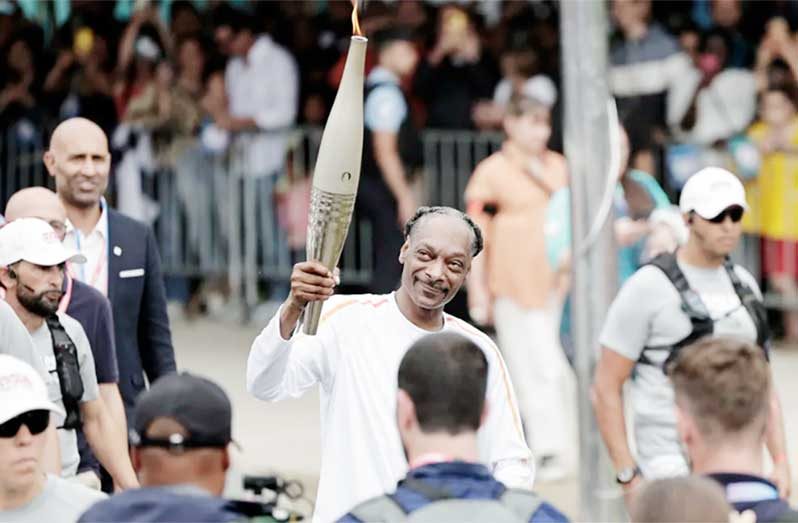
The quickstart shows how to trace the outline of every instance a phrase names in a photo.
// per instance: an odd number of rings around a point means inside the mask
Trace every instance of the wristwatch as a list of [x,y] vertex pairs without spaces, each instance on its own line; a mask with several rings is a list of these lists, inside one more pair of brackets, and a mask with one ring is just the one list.
[[616,482],[621,485],[626,485],[632,482],[636,477],[641,475],[641,469],[636,465],[633,467],[628,467],[620,470],[616,475]]

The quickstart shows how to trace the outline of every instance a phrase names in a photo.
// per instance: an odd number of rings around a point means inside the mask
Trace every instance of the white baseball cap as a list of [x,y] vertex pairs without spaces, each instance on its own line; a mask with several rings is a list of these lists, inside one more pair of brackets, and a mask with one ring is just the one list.
[[45,221],[35,218],[22,218],[12,221],[0,227],[0,267],[6,267],[22,260],[38,265],[48,267],[55,266],[68,261],[78,263],[85,263],[86,259],[83,255],[68,249],[62,244],[52,227]]
[[6,354],[0,354],[0,423],[4,423],[19,415],[29,411],[38,410],[47,410],[58,415],[58,424],[62,423],[65,416],[65,411],[49,400],[46,386],[42,378],[33,367],[24,361]]
[[714,218],[731,206],[737,205],[747,210],[748,206],[746,202],[744,187],[738,178],[730,172],[724,169],[716,167],[707,167],[697,172],[689,178],[683,188],[680,199],[679,206],[682,213],[687,213],[693,211],[703,218],[708,220]]

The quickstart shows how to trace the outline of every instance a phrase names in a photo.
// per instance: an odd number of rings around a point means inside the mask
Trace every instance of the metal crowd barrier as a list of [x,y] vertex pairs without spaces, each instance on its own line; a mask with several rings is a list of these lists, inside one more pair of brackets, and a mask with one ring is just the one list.
[[[156,204],[157,216],[153,222],[166,275],[206,278],[226,278],[234,299],[250,310],[260,301],[259,282],[287,283],[293,263],[304,256],[300,249],[292,253],[286,247],[285,233],[273,213],[272,189],[266,181],[253,175],[247,152],[258,135],[238,136],[224,152],[212,153],[202,148],[198,142],[190,143],[174,164],[152,168],[141,173],[141,194]],[[427,130],[422,135],[424,165],[420,173],[423,203],[464,208],[464,188],[475,166],[501,146],[502,134],[461,131]],[[0,167],[2,171],[0,202],[4,209],[7,198],[19,188],[36,185],[55,185],[42,164],[44,133],[14,127],[7,129],[0,145]],[[367,284],[371,277],[374,238],[367,222],[355,220],[341,259],[342,281],[351,284]],[[312,174],[321,137],[320,128],[297,128],[283,133],[287,150],[284,177],[300,184]],[[760,275],[760,239],[755,236],[746,236],[734,258],[756,275]],[[776,308],[798,308],[797,298],[767,294],[767,305]],[[115,201],[112,188],[109,199]]]

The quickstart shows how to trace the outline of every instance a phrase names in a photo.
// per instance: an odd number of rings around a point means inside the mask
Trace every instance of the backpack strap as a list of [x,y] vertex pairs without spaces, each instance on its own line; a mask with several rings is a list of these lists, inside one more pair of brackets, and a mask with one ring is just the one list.
[[648,263],[661,270],[677,290],[682,302],[681,308],[690,320],[692,328],[690,334],[682,340],[671,345],[645,347],[637,363],[654,365],[653,361],[647,356],[646,351],[668,351],[668,355],[663,366],[664,370],[675,359],[682,348],[712,333],[714,329],[713,321],[705,305],[698,294],[692,289],[677,262],[675,253],[662,253]]
[[56,371],[62,396],[62,401],[67,415],[61,427],[70,430],[77,429],[82,426],[82,417],[80,409],[80,405],[84,392],[84,387],[80,370],[79,354],[76,346],[63,326],[55,313],[45,319],[51,335],[52,345],[56,363]]
[[399,523],[404,522],[407,518],[407,513],[398,502],[389,495],[382,495],[363,502],[350,511],[349,515],[353,516],[364,523]]
[[504,506],[515,514],[524,522],[529,522],[544,502],[538,495],[532,492],[518,489],[506,489],[498,499]]
[[766,351],[770,342],[771,334],[767,319],[767,311],[763,303],[750,287],[742,282],[734,267],[734,265],[727,256],[724,266],[732,284],[735,292],[754,323],[757,330],[757,344]]

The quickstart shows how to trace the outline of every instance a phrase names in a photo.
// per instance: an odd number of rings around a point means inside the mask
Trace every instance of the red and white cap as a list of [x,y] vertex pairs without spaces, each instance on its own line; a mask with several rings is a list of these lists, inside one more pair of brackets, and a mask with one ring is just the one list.
[[22,260],[45,267],[55,266],[68,261],[75,263],[86,263],[86,258],[82,254],[66,248],[61,242],[56,233],[48,223],[40,219],[34,218],[22,218],[12,221],[0,227],[0,267],[6,267]]
[[32,366],[25,362],[9,355],[0,354],[0,424],[24,413],[35,410],[47,410],[56,414],[59,420],[63,420],[65,416],[65,411],[49,400],[46,386],[42,378]]

